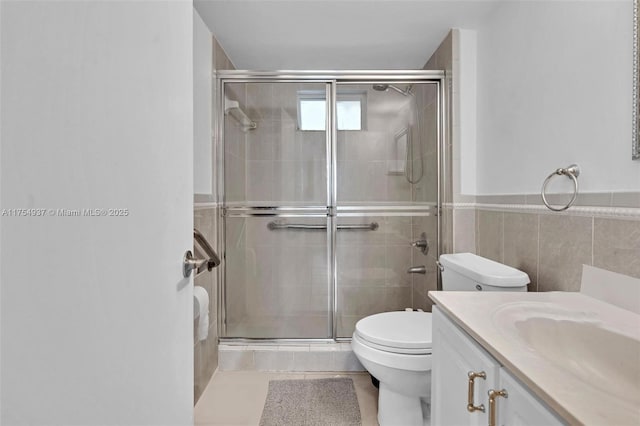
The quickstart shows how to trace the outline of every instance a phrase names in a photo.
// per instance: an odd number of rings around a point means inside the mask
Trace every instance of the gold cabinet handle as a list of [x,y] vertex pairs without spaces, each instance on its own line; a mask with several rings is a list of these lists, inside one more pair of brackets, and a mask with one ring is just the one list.
[[501,397],[508,398],[508,394],[505,389],[499,390],[494,390],[492,389],[488,391],[489,399],[489,426],[496,426],[496,398]]
[[478,378],[486,379],[486,373],[483,371],[477,373],[472,371],[468,372],[468,401],[467,410],[470,412],[478,411],[485,412],[485,408],[483,404],[481,404],[478,406],[474,405],[474,389],[475,379]]

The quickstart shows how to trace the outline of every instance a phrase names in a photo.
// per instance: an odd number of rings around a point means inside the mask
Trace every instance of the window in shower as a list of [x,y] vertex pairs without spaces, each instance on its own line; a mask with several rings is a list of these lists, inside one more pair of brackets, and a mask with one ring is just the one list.
[[[366,92],[358,91],[354,92],[338,92],[336,104],[337,129],[341,131],[344,130],[360,131],[366,129]],[[314,91],[298,91],[298,128],[303,131],[324,131],[326,127],[326,96],[324,92]]]

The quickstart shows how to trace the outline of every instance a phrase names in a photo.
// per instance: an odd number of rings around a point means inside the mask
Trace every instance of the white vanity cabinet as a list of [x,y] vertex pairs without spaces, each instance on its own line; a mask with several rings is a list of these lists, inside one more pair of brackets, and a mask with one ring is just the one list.
[[[468,337],[443,314],[435,305],[433,311],[433,350],[431,412],[433,425],[445,426],[480,425],[484,426],[488,425],[487,391],[498,387],[498,377],[500,365],[472,339]],[[476,377],[471,385],[469,375],[470,371],[477,374],[484,374],[484,378]],[[469,412],[468,407],[469,403],[479,408]],[[469,392],[470,386],[473,391],[473,395]]]
[[[551,426],[564,424],[556,415],[529,390],[512,376],[508,371],[472,338],[449,319],[438,307],[433,307],[433,359],[431,409],[432,424],[440,426],[485,425],[537,425]],[[506,397],[502,395],[495,395],[495,424],[490,417],[490,405],[488,391],[506,391]]]
[[507,426],[513,425],[532,426],[547,426],[562,425],[566,424],[549,408],[534,395],[531,391],[515,378],[504,367],[500,367],[499,383],[500,381],[499,390],[506,389],[508,396],[506,399],[502,398],[497,402],[498,406],[497,411],[499,424]]

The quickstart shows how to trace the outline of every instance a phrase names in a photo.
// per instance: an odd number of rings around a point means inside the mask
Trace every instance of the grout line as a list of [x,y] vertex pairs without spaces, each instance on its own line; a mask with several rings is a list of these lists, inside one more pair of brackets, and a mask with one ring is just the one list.
[[536,282],[535,286],[536,288],[536,292],[540,291],[539,290],[540,274],[540,244],[541,236],[540,238],[541,231],[540,233],[541,227],[541,217],[540,215],[536,215],[537,219],[537,251],[536,274]]
[[591,232],[592,236],[591,240],[591,264],[593,267],[594,263],[594,259],[595,241],[595,217],[592,217]]
[[479,248],[481,239],[480,238],[479,213],[480,214],[478,209],[474,209],[474,217],[475,221],[474,225],[475,237],[475,244],[474,250],[475,248],[475,254],[479,255]]
[[502,244],[501,253],[502,251],[501,258],[501,263],[505,264],[505,249],[504,251],[505,243],[505,213],[501,211],[502,231]]

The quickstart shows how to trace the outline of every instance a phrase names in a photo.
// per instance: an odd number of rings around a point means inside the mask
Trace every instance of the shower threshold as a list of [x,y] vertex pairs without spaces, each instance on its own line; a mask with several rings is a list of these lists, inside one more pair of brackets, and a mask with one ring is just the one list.
[[221,371],[251,370],[256,371],[328,371],[332,372],[365,371],[353,352],[350,342],[337,342],[330,339],[307,340],[297,339],[260,340],[240,339],[221,339],[218,355],[219,356],[218,367]]

